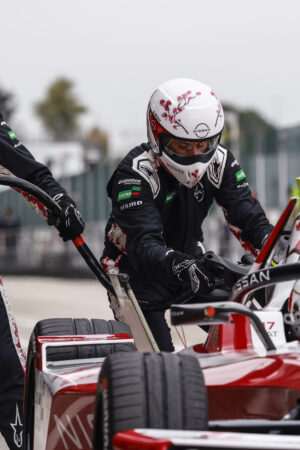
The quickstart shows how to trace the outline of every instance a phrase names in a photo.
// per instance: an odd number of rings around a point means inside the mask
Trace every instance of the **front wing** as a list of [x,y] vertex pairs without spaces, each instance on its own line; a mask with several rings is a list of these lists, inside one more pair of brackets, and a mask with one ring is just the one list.
[[198,449],[235,449],[250,450],[254,449],[269,450],[285,450],[300,449],[300,436],[278,435],[271,435],[246,433],[206,431],[201,432],[195,431],[161,430],[157,429],[137,429],[119,433],[114,436],[113,443],[114,450],[148,450],[157,450],[180,449],[191,450]]

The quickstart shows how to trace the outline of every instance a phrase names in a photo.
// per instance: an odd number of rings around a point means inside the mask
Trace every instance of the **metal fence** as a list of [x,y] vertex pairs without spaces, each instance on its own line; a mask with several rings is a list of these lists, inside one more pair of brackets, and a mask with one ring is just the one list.
[[[26,227],[21,229],[17,232],[10,230],[0,231],[0,274],[7,274],[46,275],[54,276],[85,277],[92,277],[92,274],[79,254],[72,242],[64,243],[59,236],[57,230],[53,227],[37,227],[32,228]],[[84,234],[85,239],[87,243],[96,257],[100,258],[103,247],[105,222],[101,221],[96,223],[89,222],[86,227]],[[12,232],[15,245],[7,245],[8,239],[12,238]]]
[[[16,274],[39,275],[71,277],[93,277],[90,271],[72,243],[70,242],[64,243],[60,238],[57,231],[54,227],[37,226],[32,228],[28,227],[21,228],[17,233],[11,230],[0,231],[0,274]],[[230,234],[224,234],[224,219],[221,217],[220,210],[209,216],[205,222],[204,226],[205,246],[206,250],[212,250],[219,254],[230,256],[231,259],[237,261],[243,252],[236,239]],[[84,238],[95,256],[99,259],[103,251],[105,220],[96,222],[88,222],[84,234]],[[15,245],[7,245],[8,240],[12,237]]]
[[[21,222],[21,231],[18,238],[18,243],[15,249],[7,248],[5,232],[0,230],[0,273],[9,271],[28,272],[55,273],[78,272],[87,273],[83,263],[77,255],[71,244],[63,244],[54,229],[47,226],[46,222],[31,209],[20,194],[9,188],[0,193],[0,217],[9,205]],[[102,250],[105,224],[110,212],[111,206],[106,193],[106,185],[117,163],[107,163],[79,175],[61,179],[60,182],[75,201],[87,224],[85,234],[96,256],[100,256]],[[287,179],[292,184],[296,177],[300,175],[300,164],[298,155],[293,152],[288,155],[260,155],[250,160],[245,170],[252,188],[256,191],[259,200],[267,211],[275,211],[270,220],[276,218],[278,210],[285,206],[288,196],[288,186]],[[206,243],[206,248],[219,252],[222,246],[222,228],[223,218],[217,208],[212,208],[212,212],[205,223],[204,232]],[[241,252],[236,241],[230,237],[228,241],[228,253],[236,260]]]
[[[78,208],[81,212],[86,222],[94,222],[103,221],[108,218],[111,206],[106,193],[106,185],[115,167],[114,163],[108,163],[94,168],[87,172],[72,177],[64,178],[59,180],[62,186],[66,189],[68,193],[74,200]],[[3,213],[8,207],[12,208],[14,212],[20,220],[23,227],[30,227],[30,228],[47,226],[43,220],[30,208],[21,195],[17,193],[9,187],[0,193],[0,218]]]

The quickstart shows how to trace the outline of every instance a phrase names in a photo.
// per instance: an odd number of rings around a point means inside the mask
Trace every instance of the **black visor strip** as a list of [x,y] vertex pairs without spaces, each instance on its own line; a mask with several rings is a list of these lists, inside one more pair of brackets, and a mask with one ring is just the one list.
[[[194,164],[198,162],[202,163],[206,163],[210,161],[216,150],[217,149],[219,140],[217,142],[214,148],[206,153],[190,156],[184,156],[178,155],[174,152],[168,149],[167,145],[171,138],[173,138],[172,136],[161,133],[159,136],[159,144],[160,154],[164,152],[174,161],[179,164],[184,165],[190,165]],[[202,139],[200,140],[193,140],[193,142],[201,142],[206,139]],[[174,136],[174,139],[182,140],[183,141],[187,141],[187,139],[180,139]]]

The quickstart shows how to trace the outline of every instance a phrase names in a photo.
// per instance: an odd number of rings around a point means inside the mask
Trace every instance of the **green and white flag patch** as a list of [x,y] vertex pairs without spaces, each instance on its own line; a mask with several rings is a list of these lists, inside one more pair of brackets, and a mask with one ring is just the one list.
[[8,133],[9,137],[13,140],[14,139],[16,139],[16,136],[14,132],[13,131],[9,131]]
[[139,186],[133,186],[130,190],[126,190],[121,192],[119,192],[117,200],[118,202],[123,200],[131,198],[140,195],[141,187]]
[[166,195],[165,202],[166,203],[168,203],[172,201],[176,195],[176,191],[174,191]]
[[245,177],[246,179],[246,176],[243,170],[241,168],[241,170],[235,173],[236,181],[238,182],[244,179]]

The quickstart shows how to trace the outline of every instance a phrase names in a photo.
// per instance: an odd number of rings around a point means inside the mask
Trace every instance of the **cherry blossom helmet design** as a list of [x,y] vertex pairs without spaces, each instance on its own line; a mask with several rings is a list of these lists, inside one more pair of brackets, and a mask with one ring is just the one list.
[[[147,112],[147,130],[149,143],[156,157],[167,171],[186,187],[191,188],[197,184],[204,174],[212,160],[219,143],[224,124],[224,113],[219,99],[210,87],[196,80],[185,78],[169,80],[158,87],[150,99]],[[208,142],[204,153],[185,156],[172,151],[168,145],[173,138],[178,142],[192,143],[197,142]]]

